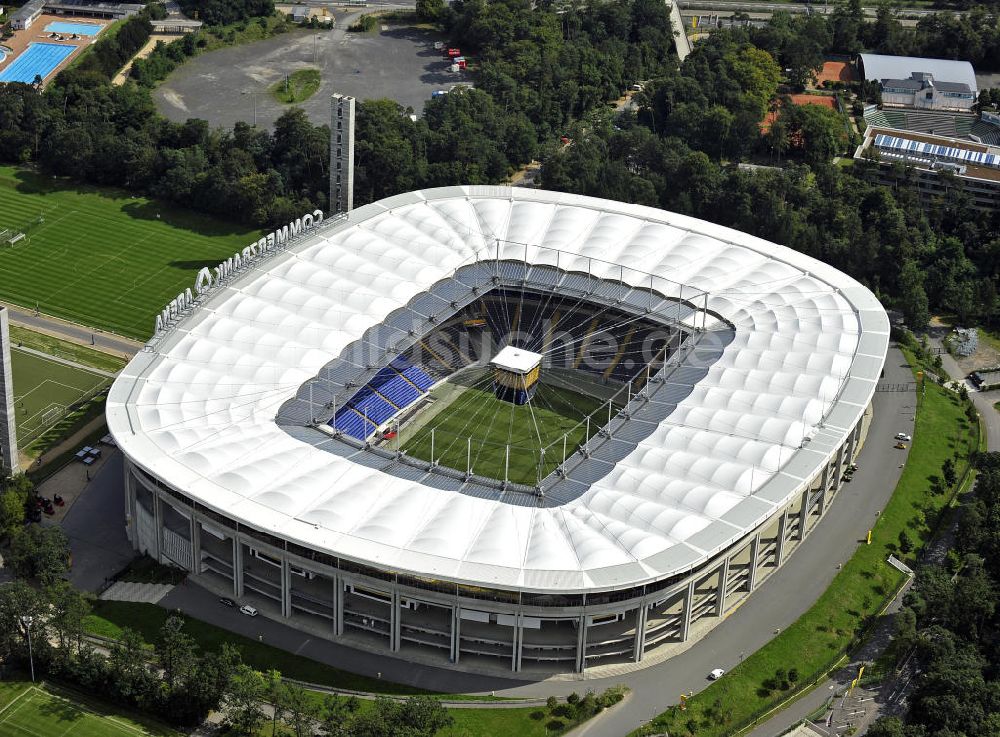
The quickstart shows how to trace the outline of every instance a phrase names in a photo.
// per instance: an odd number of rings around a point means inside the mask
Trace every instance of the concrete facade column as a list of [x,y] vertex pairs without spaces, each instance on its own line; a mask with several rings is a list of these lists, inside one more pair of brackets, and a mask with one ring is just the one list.
[[238,535],[233,537],[233,555],[232,560],[234,596],[240,599],[244,594],[243,565],[243,554],[242,545],[239,539]]
[[645,639],[645,635],[648,613],[648,606],[643,602],[636,611],[636,627],[633,650],[633,661],[637,663],[642,661],[644,652]]
[[191,572],[197,575],[201,573],[201,534],[200,523],[192,512],[189,518],[190,526],[191,554]]
[[845,450],[845,446],[842,444],[837,451],[834,472],[834,489],[836,490],[840,488],[842,480]]
[[747,591],[752,592],[756,586],[757,578],[757,570],[759,561],[760,541],[760,533],[757,533],[751,542],[750,551],[750,562],[749,573],[747,581]]
[[450,661],[453,663],[458,663],[460,659],[461,625],[460,607],[457,604],[452,607],[451,616]]
[[291,579],[290,566],[287,557],[283,555],[281,569],[281,609],[282,617],[287,618],[291,617]]
[[719,569],[719,579],[717,591],[717,599],[716,603],[715,616],[721,617],[725,610],[725,602],[728,591],[728,584],[730,565],[730,558],[726,557]]
[[784,555],[785,541],[787,533],[788,513],[786,508],[782,513],[779,519],[777,532],[775,556],[775,567],[780,566],[783,561]]
[[576,656],[576,672],[583,673],[585,669],[586,665],[587,631],[587,619],[586,615],[580,615],[578,622],[578,630]]
[[343,606],[344,598],[344,583],[342,579],[339,575],[335,575],[333,579],[333,610],[334,620],[333,624],[334,636],[342,636],[344,631],[344,610]]
[[797,539],[801,541],[805,536],[809,511],[809,498],[811,483],[807,488],[803,490],[800,503],[799,518],[799,529]]
[[163,519],[162,504],[158,492],[153,491],[152,495],[155,536],[155,558],[158,563],[162,563],[163,535]]
[[680,641],[683,642],[687,640],[689,635],[690,626],[692,619],[695,591],[695,580],[693,577],[689,582],[685,596],[681,624]]
[[137,517],[137,503],[135,481],[134,477],[130,469],[130,465],[126,463],[124,472],[125,478],[125,485],[127,517],[126,523],[127,535],[132,545],[133,551],[138,551],[139,547]]
[[512,663],[512,670],[518,673],[521,669],[523,630],[522,615],[519,611],[516,618],[516,624],[514,628],[513,640]]
[[401,616],[401,611],[400,596],[398,590],[394,587],[392,593],[390,620],[390,650],[393,652],[398,652],[400,648],[400,638],[401,626],[400,622]]

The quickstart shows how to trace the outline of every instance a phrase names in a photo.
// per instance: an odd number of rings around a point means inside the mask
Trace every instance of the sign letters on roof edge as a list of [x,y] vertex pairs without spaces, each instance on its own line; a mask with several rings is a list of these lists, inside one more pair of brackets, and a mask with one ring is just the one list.
[[[324,220],[323,210],[317,209],[308,213],[250,244],[212,269],[204,267],[198,272],[195,282],[195,294],[200,295],[208,292],[228,277],[240,271],[256,259],[288,243],[291,239],[312,229]],[[155,321],[154,336],[162,332],[184,310],[193,305],[195,299],[189,287],[168,303],[156,317]]]

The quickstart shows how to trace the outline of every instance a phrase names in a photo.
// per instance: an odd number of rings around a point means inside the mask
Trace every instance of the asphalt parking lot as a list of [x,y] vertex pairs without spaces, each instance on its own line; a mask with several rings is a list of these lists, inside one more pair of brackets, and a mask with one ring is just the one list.
[[158,111],[173,121],[182,122],[190,118],[206,119],[213,127],[231,128],[239,120],[269,128],[288,107],[276,101],[268,90],[287,74],[303,68],[320,68],[322,77],[320,90],[301,105],[313,123],[327,123],[330,115],[330,95],[337,92],[361,99],[390,98],[420,114],[433,91],[468,81],[464,73],[452,73],[441,53],[433,48],[437,34],[408,27],[391,26],[373,33],[348,33],[344,29],[358,13],[338,17],[335,30],[298,30],[255,43],[206,53],[186,62],[153,92]]

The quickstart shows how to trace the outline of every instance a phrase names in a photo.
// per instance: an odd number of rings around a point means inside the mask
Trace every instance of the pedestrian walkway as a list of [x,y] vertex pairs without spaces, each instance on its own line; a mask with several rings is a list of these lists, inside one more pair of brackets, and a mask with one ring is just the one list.
[[103,600],[132,602],[156,604],[174,588],[171,584],[154,584],[119,581],[114,583],[107,589],[98,597]]

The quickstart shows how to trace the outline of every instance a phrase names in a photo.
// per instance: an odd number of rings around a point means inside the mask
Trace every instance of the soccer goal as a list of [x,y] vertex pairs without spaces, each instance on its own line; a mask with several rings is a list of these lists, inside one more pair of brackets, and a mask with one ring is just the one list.
[[20,231],[14,231],[10,229],[2,229],[0,232],[0,245],[13,246],[22,241],[26,241],[27,237],[25,233]]

